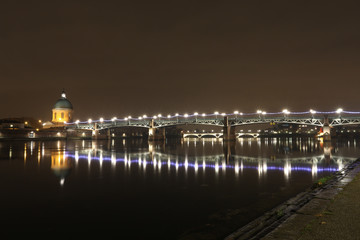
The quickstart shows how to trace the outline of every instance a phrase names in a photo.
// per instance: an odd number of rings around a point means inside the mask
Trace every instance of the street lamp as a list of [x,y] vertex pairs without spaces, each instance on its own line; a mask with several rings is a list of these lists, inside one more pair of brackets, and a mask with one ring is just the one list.
[[235,119],[237,122],[237,117],[239,113],[239,111],[234,111]]
[[195,122],[197,122],[197,120],[198,112],[195,112],[194,114],[195,118]]
[[287,109],[283,109],[282,112],[285,114],[290,114],[290,113]]
[[116,121],[117,117],[113,117],[111,120],[113,123],[114,121],[114,125],[116,125]]
[[285,119],[287,115],[291,113],[286,109],[283,109],[282,111],[284,114]]
[[341,118],[341,114],[343,111],[343,109],[342,108],[338,108],[336,111],[337,114],[339,114],[339,118]]
[[259,118],[261,118],[261,115],[262,111],[261,110],[257,110],[257,114],[259,115]]
[[311,113],[312,117],[313,118],[314,118],[314,114],[316,114],[316,111],[312,109],[311,108],[309,112]]
[[336,113],[341,114],[339,113],[343,112],[343,109],[342,108],[338,108],[336,111]]
[[214,112],[214,113],[216,117],[217,120],[217,115],[220,113],[217,111]]

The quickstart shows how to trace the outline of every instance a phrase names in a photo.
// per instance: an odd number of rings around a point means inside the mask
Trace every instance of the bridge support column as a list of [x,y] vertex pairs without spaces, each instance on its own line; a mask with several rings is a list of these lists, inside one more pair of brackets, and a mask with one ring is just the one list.
[[95,123],[94,122],[92,133],[92,139],[97,140],[98,139],[99,131],[97,128],[97,124]]
[[108,127],[107,132],[107,139],[111,139],[112,137],[110,129]]
[[328,115],[325,115],[324,118],[323,133],[323,141],[331,141],[331,130],[329,124]]
[[223,136],[223,140],[226,141],[235,141],[236,139],[235,131],[235,127],[234,127],[230,125],[229,126],[228,118],[226,115],[224,118]]
[[154,122],[153,118],[150,122],[149,134],[148,139],[150,141],[164,141],[166,137],[165,134],[165,128],[157,128],[154,126]]

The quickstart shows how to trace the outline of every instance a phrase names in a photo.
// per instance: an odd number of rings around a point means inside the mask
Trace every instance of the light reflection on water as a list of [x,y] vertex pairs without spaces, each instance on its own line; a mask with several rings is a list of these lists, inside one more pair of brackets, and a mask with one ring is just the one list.
[[[88,208],[83,209],[78,207],[85,201],[96,213],[93,219],[100,227],[102,223],[94,219],[112,218],[111,214],[123,216],[124,220],[114,219],[114,223],[117,227],[120,220],[125,232],[131,228],[130,223],[138,222],[138,217],[147,219],[152,216],[148,231],[152,231],[155,237],[165,233],[153,228],[160,225],[167,229],[166,234],[173,236],[180,234],[193,226],[208,222],[211,214],[228,209],[240,209],[241,215],[238,221],[239,226],[246,223],[260,214],[309,187],[317,179],[337,171],[358,158],[360,154],[357,141],[350,141],[335,143],[323,143],[314,139],[239,139],[234,143],[226,144],[217,139],[187,139],[183,141],[154,144],[138,141],[121,140],[99,141],[56,141],[0,142],[0,155],[2,159],[0,171],[4,179],[0,184],[1,189],[8,189],[1,201],[5,201],[10,206],[16,202],[12,197],[28,202],[30,209],[35,202],[40,204],[49,200],[56,202],[60,209],[51,209],[50,212],[56,212],[60,216],[65,212],[76,212],[79,216],[86,215]],[[16,173],[19,178],[24,177],[26,184],[14,185],[12,190],[5,184],[11,184],[12,175],[6,172]],[[17,162],[24,170],[24,176],[14,170]],[[110,204],[112,210],[100,211],[98,206]],[[38,189],[27,193],[20,194],[25,189]],[[155,208],[148,208],[144,202],[151,204]],[[14,211],[20,206],[14,205],[10,210]],[[62,203],[71,209],[61,208]],[[46,199],[42,193],[49,193]],[[128,214],[127,209],[134,209]],[[10,211],[8,218],[13,215]],[[6,165],[7,161],[12,164]],[[88,223],[90,229],[92,224]]]
[[[335,172],[343,168],[345,162],[345,165],[357,159],[355,158],[333,158],[336,162],[332,165],[328,167],[317,167],[326,158],[322,155],[310,158],[301,158],[287,159],[278,159],[276,163],[282,164],[282,166],[276,165],[268,165],[269,159],[257,159],[258,164],[257,166],[250,164],[257,160],[249,158],[237,156],[234,156],[235,160],[231,163],[227,164],[223,159],[219,165],[220,160],[213,156],[208,160],[203,159],[201,166],[204,172],[206,168],[210,169],[214,169],[216,174],[218,175],[220,168],[225,175],[227,169],[232,169],[238,175],[241,168],[241,174],[244,169],[253,169],[257,170],[259,176],[266,176],[268,171],[282,171],[286,179],[288,179],[292,172],[300,171],[311,172],[313,176],[316,176],[318,172]],[[111,168],[116,168],[118,162],[123,163],[125,168],[129,170],[132,164],[137,164],[138,168],[142,168],[145,170],[149,165],[153,166],[154,171],[161,171],[163,165],[167,166],[169,171],[173,166],[177,170],[183,167],[186,173],[189,167],[190,168],[194,169],[194,173],[197,174],[199,169],[198,159],[196,158],[189,160],[186,156],[180,164],[178,160],[161,160],[167,157],[163,155],[157,159],[157,156],[153,156],[152,160],[148,159],[148,155],[144,154],[126,155],[120,158],[113,154],[110,157],[104,156],[102,151],[95,155],[93,150],[87,150],[88,154],[79,154],[79,151],[75,151],[75,155],[64,151],[60,152],[52,152],[52,157],[60,154],[62,159],[73,159],[77,165],[80,160],[87,160],[89,169],[92,161],[98,161],[101,170],[104,161],[111,161]],[[299,166],[295,163],[303,163]]]
[[[145,171],[148,166],[153,166],[153,170],[161,172],[162,167],[166,165],[169,172],[173,168],[177,171],[183,167],[186,176],[189,168],[193,169],[195,175],[199,173],[199,168],[204,173],[206,169],[211,169],[218,175],[221,169],[222,174],[226,174],[227,170],[233,170],[236,176],[249,169],[257,170],[259,178],[267,175],[268,171],[282,171],[286,180],[288,180],[292,172],[297,171],[311,172],[313,179],[316,179],[318,172],[335,172],[341,169],[347,164],[357,159],[356,157],[333,156],[332,151],[333,147],[329,144],[324,146],[324,144],[313,139],[295,139],[298,153],[316,152],[316,155],[308,156],[308,153],[304,156],[295,155],[289,156],[289,146],[293,144],[293,139],[283,139],[281,144],[278,143],[279,139],[274,138],[265,141],[240,138],[236,144],[242,148],[246,147],[251,148],[254,143],[257,145],[257,151],[261,152],[275,146],[278,153],[279,151],[279,144],[284,152],[277,157],[272,156],[266,157],[261,157],[241,155],[232,152],[230,144],[226,144],[221,154],[217,148],[216,154],[206,154],[205,146],[211,143],[211,148],[214,148],[214,144],[224,146],[223,142],[216,139],[189,139],[185,140],[185,148],[182,154],[165,153],[161,151],[161,145],[148,143],[148,151],[127,152],[126,148],[121,152],[114,150],[115,140],[111,140],[111,144],[110,149],[103,150],[103,145],[98,146],[98,142],[82,140],[80,145],[77,141],[73,151],[66,148],[66,142],[56,141],[56,149],[51,149],[51,153],[52,164],[51,169],[55,170],[72,168],[72,161],[74,161],[76,169],[80,161],[87,160],[88,171],[90,171],[92,162],[97,160],[101,172],[104,161],[110,161],[114,172],[118,163],[123,163],[126,171],[131,171],[131,164],[136,164],[138,169]],[[44,142],[38,144],[37,159],[39,164],[44,157],[47,150]],[[25,165],[28,157],[28,141],[24,145],[23,157]],[[30,154],[32,157],[36,142],[30,140]],[[347,141],[345,145],[349,148],[351,145],[356,147],[355,139],[353,142]],[[13,149],[11,145],[9,147],[9,159],[13,158]],[[189,152],[193,151],[192,147],[196,149],[197,153],[191,156]],[[65,177],[60,178],[61,185],[64,185]],[[126,147],[126,141],[122,139],[122,145]],[[199,142],[203,143],[201,145],[197,144]],[[181,144],[183,147],[183,140]]]

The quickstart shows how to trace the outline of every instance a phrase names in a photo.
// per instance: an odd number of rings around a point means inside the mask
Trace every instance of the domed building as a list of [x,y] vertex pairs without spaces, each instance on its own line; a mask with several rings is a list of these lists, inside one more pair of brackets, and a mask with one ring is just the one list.
[[52,109],[52,123],[59,124],[64,124],[64,122],[71,122],[73,118],[73,107],[70,101],[66,98],[66,94],[64,90],[63,89],[60,100],[59,98]]

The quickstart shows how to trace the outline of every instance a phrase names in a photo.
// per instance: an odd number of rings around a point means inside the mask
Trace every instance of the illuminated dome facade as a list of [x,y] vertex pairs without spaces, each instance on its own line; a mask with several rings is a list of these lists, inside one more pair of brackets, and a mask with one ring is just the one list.
[[61,98],[57,100],[52,110],[52,122],[58,124],[62,124],[65,122],[71,122],[73,117],[73,107],[70,101],[66,98],[66,94],[64,90],[63,89],[61,96]]

